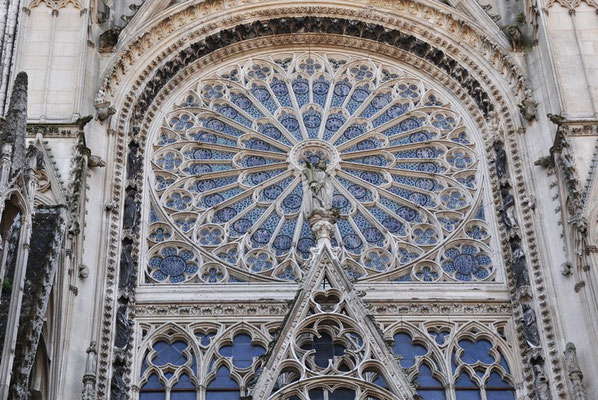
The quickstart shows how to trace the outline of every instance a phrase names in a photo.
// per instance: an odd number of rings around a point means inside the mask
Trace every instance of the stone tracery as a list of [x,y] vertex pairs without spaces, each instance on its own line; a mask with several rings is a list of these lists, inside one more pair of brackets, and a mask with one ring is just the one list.
[[[151,104],[161,90],[162,86],[155,84],[158,82],[165,82],[180,70],[175,59],[174,64],[175,68],[168,69],[173,65],[172,61],[166,64],[164,71],[160,70],[159,72],[144,90],[143,94],[139,99],[138,105],[145,109],[145,107]],[[417,67],[422,66],[426,72],[437,78],[451,89],[456,90],[456,95],[465,101],[466,94],[454,85],[455,84],[442,75],[433,70],[431,72],[426,62],[423,62],[417,57],[407,54],[406,57],[406,62]],[[135,109],[133,118],[131,120],[133,137],[138,138],[143,142],[145,141],[145,130],[146,126],[141,125],[144,113],[140,112]],[[136,100],[128,96],[124,106],[122,115],[118,126],[117,133],[121,135],[121,129],[125,129],[124,119],[131,109],[131,105],[135,103]],[[182,82],[182,75],[172,80],[169,85],[165,87],[166,91],[169,92]],[[233,259],[238,256],[238,248],[233,245],[231,245],[227,252],[231,257],[229,258]],[[477,122],[481,125],[483,123],[474,105],[473,107],[467,98],[466,103],[470,104],[469,108],[471,112],[477,116]],[[507,109],[504,103],[504,99],[500,96],[495,88],[493,90],[493,95],[499,96],[495,100],[500,104],[504,106],[503,111]],[[293,280],[295,277],[293,270],[294,269],[287,264],[287,268],[285,270],[285,274]],[[513,121],[509,119],[508,112],[506,115],[507,121],[505,121],[508,131],[512,132],[513,127],[510,125]],[[196,222],[191,214],[184,222],[184,225],[192,225]],[[260,43],[257,47],[250,44],[249,47],[242,46],[238,46],[237,51],[240,48],[254,48],[254,49],[266,44],[267,40],[262,42],[256,41]],[[206,44],[211,50],[196,56],[199,57],[213,50],[212,42]],[[343,43],[349,46],[354,46],[350,40],[343,39]],[[211,59],[214,61],[213,57],[209,56],[202,59],[202,63],[206,63],[206,60]],[[153,111],[149,112],[150,117],[157,109],[155,104],[152,105]],[[165,98],[164,94],[160,94],[157,99],[161,101]],[[153,68],[159,65],[153,62],[148,68],[152,67],[151,72]],[[401,249],[401,253],[405,253],[409,255],[408,249]],[[241,30],[247,34],[247,27],[243,26]],[[335,45],[341,43],[334,40],[329,43]],[[188,52],[182,52],[181,56],[189,55],[193,56]],[[357,271],[354,275],[356,278],[361,272]],[[186,76],[190,76],[189,71],[185,71]],[[327,43],[325,38],[323,41],[317,43]],[[141,85],[140,80],[134,85]],[[287,41],[286,44],[294,43],[291,41]],[[514,88],[514,80],[511,80],[511,82]],[[284,44],[284,39],[279,42]],[[162,61],[162,56],[157,59]],[[462,75],[461,78],[456,79],[461,82]],[[352,263],[347,263],[350,265],[355,265]],[[311,43],[311,39],[307,41]],[[138,86],[134,86],[137,90]],[[132,143],[137,139],[133,139]],[[516,149],[514,151],[516,155]],[[450,223],[451,221],[447,219]]]
[[[386,63],[342,54],[286,53],[230,64],[206,77],[180,99],[155,138],[152,163],[155,210],[150,218],[149,244],[177,239],[190,255],[197,244],[209,251],[212,269],[191,267],[184,279],[179,271],[184,263],[170,258],[172,266],[158,254],[164,243],[151,248],[148,280],[158,282],[198,281],[203,282],[237,281],[246,279],[248,273],[276,279],[298,279],[314,239],[302,210],[306,189],[301,177],[307,159],[314,165],[323,160],[334,186],[332,206],[339,214],[334,244],[341,246],[347,260],[364,261],[365,268],[356,268],[355,277],[372,277],[382,272],[402,271],[390,279],[430,281],[443,280],[494,280],[496,275],[487,243],[489,237],[480,198],[482,179],[471,133],[443,96],[415,76]],[[192,262],[200,265],[202,257],[198,253]],[[460,239],[469,238],[476,241],[468,245]],[[426,265],[412,263],[426,258]],[[177,275],[163,272],[176,269]],[[229,267],[218,267],[224,260]]]
[[143,329],[151,334],[150,338],[144,341],[139,350],[140,379],[138,387],[140,399],[164,398],[165,393],[170,393],[171,398],[187,398],[202,390],[206,390],[207,399],[221,399],[223,394],[238,398],[239,394],[244,392],[260,369],[259,356],[264,354],[270,338],[264,331],[264,326],[248,324],[238,324],[231,326],[211,322],[204,322],[186,325],[166,324],[156,329],[154,326],[143,324]]

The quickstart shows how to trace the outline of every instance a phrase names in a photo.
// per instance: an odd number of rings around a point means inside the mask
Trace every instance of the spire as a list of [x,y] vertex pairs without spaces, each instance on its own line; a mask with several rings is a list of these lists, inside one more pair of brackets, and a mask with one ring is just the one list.
[[27,99],[28,77],[25,72],[18,73],[14,82],[8,111],[6,117],[3,130],[0,141],[0,145],[11,144],[12,148],[12,155],[11,176],[15,174],[22,169],[25,163],[25,143],[27,119]]
[[406,375],[391,352],[376,324],[367,314],[365,305],[354,290],[326,236],[324,229],[314,253],[309,270],[277,338],[270,349],[268,358],[251,395],[253,399],[265,399],[276,393],[281,398],[300,393],[318,396],[326,392],[350,392],[358,398],[403,399],[413,399],[416,394]]

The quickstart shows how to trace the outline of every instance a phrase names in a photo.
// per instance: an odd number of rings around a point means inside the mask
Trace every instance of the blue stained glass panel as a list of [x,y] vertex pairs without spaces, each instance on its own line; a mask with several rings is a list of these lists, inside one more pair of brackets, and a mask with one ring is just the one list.
[[206,400],[239,400],[240,396],[240,393],[238,385],[230,376],[230,370],[222,365],[217,371],[215,379],[214,379],[208,384],[206,394]]
[[401,332],[394,335],[394,341],[393,352],[402,356],[400,363],[403,368],[408,368],[414,365],[416,360],[416,357],[424,355],[427,353],[427,349],[423,346],[419,344],[413,343],[413,340],[409,334]]
[[265,353],[266,350],[261,346],[252,344],[251,336],[244,334],[238,334],[233,339],[232,345],[227,345],[220,348],[219,353],[225,357],[232,357],[234,365],[238,368],[247,368],[252,365],[255,358]]

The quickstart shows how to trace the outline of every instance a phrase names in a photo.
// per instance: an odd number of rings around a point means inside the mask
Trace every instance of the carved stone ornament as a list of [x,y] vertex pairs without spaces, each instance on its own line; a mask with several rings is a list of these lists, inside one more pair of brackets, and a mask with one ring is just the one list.
[[[141,74],[151,78],[151,82],[146,87],[146,82],[143,82],[144,88],[134,87],[135,93],[142,93],[138,104],[132,96],[127,97],[127,104],[122,108],[122,112],[115,124],[115,131],[118,136],[119,143],[125,148],[128,144],[124,142],[125,126],[130,121],[124,119],[134,113],[134,118],[130,120],[132,129],[127,133],[138,138],[141,146],[145,146],[145,138],[147,125],[144,121],[146,110],[150,117],[157,111],[151,107],[163,100],[167,93],[172,90],[172,85],[180,84],[182,77],[173,77],[179,72],[184,71],[185,66],[180,66],[173,62],[168,61],[162,56],[155,63],[147,68],[152,73],[140,72]],[[463,96],[464,101],[469,101],[467,94],[475,94],[475,99],[484,100],[484,96],[497,96],[492,98],[501,108],[505,103],[505,99],[503,94],[499,92],[488,77],[482,77],[479,83],[473,83],[473,74],[465,70],[455,70],[457,64],[461,60],[449,59],[434,61],[442,54],[437,51],[428,50],[426,54],[426,45],[422,43],[415,43],[410,47],[408,37],[402,45],[411,52],[404,57],[405,62],[415,66],[419,64],[426,73],[436,73],[443,84],[451,85],[451,89]],[[202,57],[197,66],[204,62],[209,62],[211,55],[206,55],[210,52],[202,50],[211,47],[214,39],[197,44],[192,50],[180,53],[177,57],[181,60],[186,60],[183,65]],[[107,87],[111,91],[117,88],[119,79],[132,79],[124,76],[131,72],[126,70],[129,61],[128,57],[136,57],[144,52],[135,50],[126,55],[126,61],[118,64],[113,70],[114,75],[107,80]],[[122,166],[128,161],[122,158],[116,160],[115,191],[115,199],[119,199],[123,192],[122,188],[123,170]],[[512,88],[517,88],[518,93],[525,84],[519,78],[516,72],[508,77]],[[492,58],[497,65],[503,62],[500,56],[500,50],[495,52],[490,45],[485,48],[488,58]],[[236,46],[239,50],[244,46],[246,51],[254,46],[263,46],[272,38],[264,36],[264,41],[257,40],[250,43],[243,43],[243,46]],[[491,101],[480,101],[478,106],[468,102],[471,111],[480,106],[482,113],[486,113],[492,108]],[[254,27],[254,31],[243,27],[245,34],[258,36],[265,32],[269,35],[269,31],[263,31],[263,25]],[[102,352],[100,360],[100,364],[104,363],[104,371],[106,366],[107,352],[105,345],[106,339],[102,336]],[[507,131],[513,131],[513,121],[509,116],[501,122],[502,128]],[[537,261],[534,255],[530,257],[530,265],[535,271],[537,267]],[[514,176],[520,175],[520,167],[516,164],[511,167]],[[434,70],[429,66],[433,62],[442,65],[440,72]],[[166,61],[163,65],[164,69],[153,74],[157,67],[162,61]],[[120,217],[117,212],[111,217],[113,222],[118,222]],[[115,301],[113,295],[109,293],[106,297],[107,302]],[[106,383],[100,382],[99,387],[101,392],[106,390]],[[106,310],[106,318],[111,318],[113,311]],[[475,111],[476,121],[481,119],[479,111]],[[517,149],[509,149],[509,154],[517,154]],[[450,73],[453,78],[445,79],[445,72]],[[381,51],[387,52],[386,45],[380,45]],[[214,48],[224,45],[227,42],[219,42]],[[296,36],[286,42],[291,43],[297,40]],[[228,33],[224,32],[224,36],[241,31],[233,31]],[[484,48],[485,44],[476,44],[480,49]],[[135,219],[126,225],[136,225]],[[359,41],[360,46],[363,40],[355,40],[355,47]],[[231,46],[226,51],[234,51],[235,47]],[[280,43],[284,43],[285,38],[279,37]],[[348,44],[349,42],[346,37],[341,40]],[[541,277],[534,277],[541,283]],[[108,268],[115,269],[113,263]],[[126,214],[130,215],[131,206]],[[324,43],[327,39],[319,39]],[[423,58],[416,54],[424,54]],[[110,245],[119,246],[115,242]],[[115,255],[111,255],[111,259],[114,260]],[[457,86],[451,80],[458,82]],[[511,71],[508,67],[505,71]],[[486,84],[489,89],[485,90]],[[525,209],[521,211],[526,213]],[[466,82],[465,86],[461,85]]]
[[598,2],[595,0],[548,0],[545,6],[545,10],[549,10],[555,4],[559,4],[564,7],[568,9],[570,15],[575,15],[575,9],[580,5],[582,1],[590,6],[596,8],[598,11]]
[[124,379],[125,371],[125,366],[118,366],[113,372],[111,383],[111,400],[126,400],[128,397],[127,391],[127,386]]
[[[322,384],[331,381],[340,381],[347,387],[355,388],[358,392],[357,396],[389,398],[412,398],[414,390],[407,380],[404,371],[398,365],[383,340],[382,334],[373,320],[367,317],[363,304],[353,289],[329,245],[325,245],[315,253],[303,286],[299,291],[278,336],[275,340],[252,394],[253,398],[267,398],[272,392],[283,391],[288,392],[293,390],[307,394],[306,384],[315,377],[319,377]],[[367,381],[366,374],[359,366],[366,363],[374,368],[364,368],[363,370],[381,371],[384,364],[387,387],[383,390]],[[338,345],[347,349],[340,355],[320,356],[317,343],[323,338],[330,338]],[[293,373],[299,376],[291,382],[281,378],[283,365],[292,366]],[[331,315],[343,313],[344,318],[333,320]],[[325,361],[320,357],[329,357]]]
[[583,380],[583,374],[581,370],[577,359],[576,348],[573,343],[569,342],[566,346],[565,353],[564,351],[565,359],[565,363],[573,389],[573,400],[586,400],[587,396],[582,382]]
[[541,343],[537,323],[535,311],[527,304],[523,302],[522,306],[523,320],[523,332],[529,347],[534,348],[540,347]]
[[95,103],[94,106],[96,110],[97,114],[97,119],[101,121],[105,121],[107,119],[116,112],[115,108],[111,106],[110,102],[103,102],[101,103]]
[[[122,28],[116,26],[109,29],[102,33],[99,37],[98,50],[100,53],[113,51],[118,41],[119,36]],[[102,108],[102,115],[108,115],[109,105],[110,104],[102,103],[105,104]],[[98,114],[98,118],[100,118],[100,114]],[[100,113],[99,109],[97,113]]]
[[517,25],[511,25],[506,28],[507,36],[512,47],[515,52],[519,52],[523,51],[524,47],[524,40],[521,31]]
[[[456,41],[478,50],[500,73],[508,76],[513,88],[518,87],[521,74],[518,68],[495,43],[490,42],[485,33],[464,22],[454,9],[451,13],[422,4],[409,1],[401,1],[398,5],[395,1],[361,0],[346,8],[336,6],[331,2],[314,8],[311,4],[305,5],[298,1],[289,8],[282,8],[275,2],[244,0],[243,5],[259,4],[260,8],[244,8],[239,15],[235,14],[235,5],[242,2],[227,1],[226,6],[229,11],[226,23],[238,24],[248,20],[252,22],[256,19],[263,19],[267,14],[272,18],[277,14],[286,16],[285,29],[291,28],[294,23],[287,17],[294,14],[303,16],[315,13],[343,18],[366,20],[371,23],[382,23],[388,25],[399,24],[408,29],[417,29],[422,36],[435,37],[435,32],[457,37]],[[199,21],[208,20],[207,16],[220,10],[224,2],[217,1],[210,3],[192,4],[188,7],[166,15],[164,19],[150,25],[149,31],[127,44],[128,48],[113,64],[111,75],[106,80],[106,89],[111,88],[114,81],[129,73],[128,66],[137,65],[136,60],[145,53],[149,47],[175,31],[183,29],[185,33],[184,41],[193,40],[197,33],[189,30],[189,18]],[[403,13],[424,24],[415,24],[395,19]],[[373,39],[391,36],[378,28],[378,33],[373,34]],[[337,31],[332,33],[344,33],[336,20],[330,25]],[[439,36],[431,40],[435,42],[444,42]],[[355,27],[354,31],[360,31],[359,27]],[[213,27],[224,25],[217,23]],[[270,9],[268,5],[275,7]]]
[[33,0],[28,6],[29,9],[33,9],[41,4],[45,4],[46,6],[50,8],[54,11],[57,11],[61,9],[70,5],[76,7],[74,8],[82,9],[81,5],[80,0]]
[[533,98],[533,94],[530,88],[525,93],[524,97],[522,101],[518,106],[522,116],[529,122],[535,120],[537,115],[537,108],[538,104]]
[[116,322],[116,334],[114,344],[115,347],[121,349],[126,349],[129,343],[131,332],[131,328],[133,324],[132,320],[128,319],[126,314],[127,308],[124,304],[118,308]]
[[533,365],[534,379],[534,386],[535,396],[536,400],[552,400],[552,398],[549,381],[546,376],[542,365],[538,364]]

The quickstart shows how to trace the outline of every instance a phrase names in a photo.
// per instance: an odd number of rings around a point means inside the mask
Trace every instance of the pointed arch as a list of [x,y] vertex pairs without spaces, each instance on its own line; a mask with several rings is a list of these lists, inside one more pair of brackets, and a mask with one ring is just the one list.
[[[466,23],[443,19],[437,30],[426,30],[425,23],[418,27],[408,24],[412,20],[418,21],[420,10],[435,11],[428,3],[412,15],[401,15],[410,11],[399,5],[399,17],[390,9],[391,17],[383,16],[376,10],[367,10],[370,15],[365,15],[361,5],[337,7],[330,5],[327,10],[340,17],[338,27],[324,27],[326,21],[319,17],[319,10],[301,8],[303,4],[295,4],[293,9],[269,11],[256,10],[250,5],[243,9],[231,8],[227,22],[217,28],[208,24],[219,20],[219,9],[211,4],[203,3],[191,11],[203,13],[203,18],[193,18],[186,26],[179,20],[167,19],[160,21],[160,32],[153,31],[156,35],[142,35],[109,70],[99,96],[111,100],[120,112],[111,119],[110,126],[115,132],[120,154],[115,156],[116,182],[115,198],[121,201],[128,196],[129,210],[124,206],[109,217],[113,226],[122,226],[122,213],[133,210],[140,200],[136,191],[142,183],[134,173],[131,177],[125,175],[125,166],[124,151],[133,143],[144,145],[152,120],[165,101],[169,101],[172,91],[199,70],[208,68],[210,64],[220,62],[224,56],[276,45],[286,46],[297,40],[324,46],[338,46],[349,49],[368,47],[379,53],[395,59],[401,58],[407,64],[422,71],[430,78],[449,88],[456,98],[462,99],[462,108],[471,115],[474,123],[487,140],[488,158],[492,157],[490,141],[506,132],[511,134],[519,128],[516,104],[521,98],[525,84],[515,68],[511,66],[501,50],[496,48]],[[318,42],[309,42],[311,35],[300,35],[294,28],[298,15],[308,15],[307,20],[323,38]],[[404,43],[388,43],[389,31],[404,39]],[[107,290],[105,301],[110,305],[117,300],[112,291]],[[109,273],[116,267],[118,256],[109,256]],[[365,27],[363,31],[350,26],[349,20],[357,21],[358,26]],[[498,199],[496,177],[492,175],[494,195]],[[286,26],[281,30],[281,20],[276,18],[280,14],[284,14]],[[103,348],[108,348],[109,338],[106,332],[103,338]],[[157,41],[163,46],[159,49],[147,50]],[[119,237],[116,232],[111,232],[114,246]],[[252,276],[239,274],[241,280],[250,280]],[[518,157],[516,145],[512,144],[513,156]],[[124,227],[135,233],[139,226]],[[107,307],[106,319],[111,318],[111,308]],[[203,32],[196,37],[195,27]],[[309,109],[317,114],[319,108]],[[488,200],[493,195],[486,192]],[[509,258],[505,249],[504,258]],[[362,9],[359,13],[352,8]],[[499,115],[492,113],[498,109]],[[108,277],[108,287],[112,284]]]

